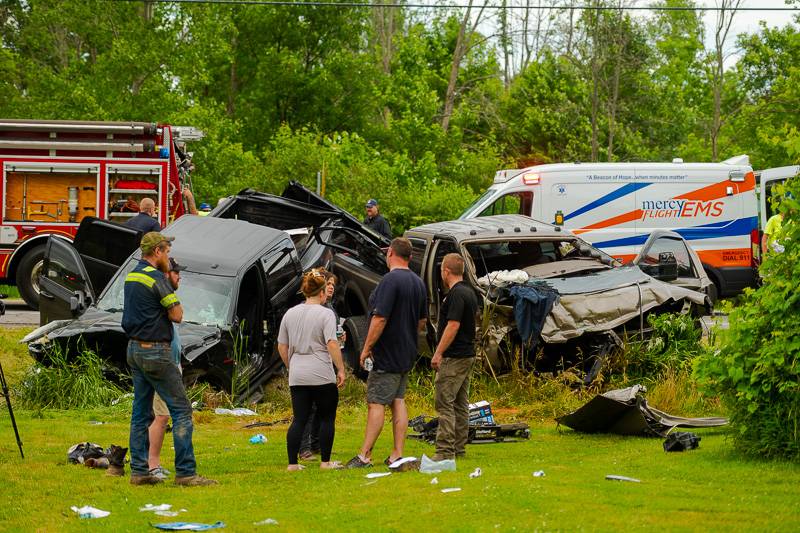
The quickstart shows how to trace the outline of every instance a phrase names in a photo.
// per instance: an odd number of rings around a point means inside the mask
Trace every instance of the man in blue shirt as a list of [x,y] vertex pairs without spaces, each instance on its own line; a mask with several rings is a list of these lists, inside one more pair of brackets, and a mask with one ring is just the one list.
[[161,227],[158,221],[155,217],[155,202],[150,198],[144,198],[140,201],[139,206],[140,212],[134,217],[130,218],[125,224],[127,226],[145,233],[150,232],[159,232]]
[[[162,467],[160,461],[160,454],[169,418],[169,410],[163,399],[155,392],[153,404],[153,410],[155,418],[149,429],[149,471],[151,475],[164,479],[169,478],[170,471]],[[170,256],[169,261],[169,271],[166,275],[168,280],[175,291],[179,288],[181,277],[180,272],[185,268]],[[173,323],[173,338],[171,344],[171,353],[175,364],[181,370],[181,347],[177,325]]]
[[404,399],[408,375],[418,356],[418,333],[425,328],[427,311],[425,286],[420,278],[408,268],[412,250],[410,241],[405,238],[394,238],[387,253],[387,262],[390,272],[384,276],[370,297],[369,303],[371,318],[368,332],[360,358],[362,368],[368,358],[374,361],[367,382],[368,419],[364,442],[359,453],[348,462],[347,468],[372,467],[372,449],[382,429],[386,405],[391,407],[394,447],[384,462],[387,466],[402,458],[408,422],[408,414]]
[[155,391],[165,401],[174,424],[173,434],[175,453],[176,485],[193,486],[217,484],[212,480],[197,475],[192,442],[192,410],[183,385],[181,374],[173,359],[171,348],[173,324],[182,322],[183,311],[179,301],[164,273],[169,270],[169,253],[174,237],[167,237],[158,232],[149,232],[143,236],[140,246],[143,257],[125,279],[122,326],[129,338],[127,360],[133,378],[134,394],[130,433],[131,485],[152,485],[164,481],[148,472],[149,429],[154,417],[152,406]]

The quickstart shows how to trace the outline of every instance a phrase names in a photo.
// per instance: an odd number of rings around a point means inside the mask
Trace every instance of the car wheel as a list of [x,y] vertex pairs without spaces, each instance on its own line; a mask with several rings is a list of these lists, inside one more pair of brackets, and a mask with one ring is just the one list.
[[712,283],[707,287],[706,292],[709,299],[711,303],[712,307],[716,304],[719,298],[719,289],[716,282],[712,281]]
[[360,365],[359,358],[364,345],[369,327],[369,322],[368,317],[362,315],[351,317],[346,319],[343,326],[347,336],[343,356],[346,365],[349,366],[354,376],[362,380],[366,380],[368,373]]
[[45,249],[45,245],[38,245],[29,250],[22,258],[17,268],[16,275],[16,284],[20,294],[26,304],[35,310],[38,310],[39,304],[39,286],[38,277],[43,266]]

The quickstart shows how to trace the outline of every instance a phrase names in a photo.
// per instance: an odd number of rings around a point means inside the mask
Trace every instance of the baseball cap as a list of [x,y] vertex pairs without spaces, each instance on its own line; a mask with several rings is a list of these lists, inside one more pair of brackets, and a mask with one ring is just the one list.
[[369,199],[366,203],[365,207],[376,207],[378,204],[377,200],[373,199]]
[[143,254],[149,254],[163,242],[171,243],[175,238],[171,236],[170,237],[166,236],[159,232],[147,232],[142,238],[140,244],[140,248]]
[[169,271],[175,272],[179,272],[184,271],[186,267],[177,263],[177,262],[174,258],[170,257],[169,260]]

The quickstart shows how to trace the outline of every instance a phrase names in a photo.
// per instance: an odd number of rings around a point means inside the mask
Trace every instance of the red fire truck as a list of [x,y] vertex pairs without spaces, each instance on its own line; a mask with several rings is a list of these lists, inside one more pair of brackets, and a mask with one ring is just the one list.
[[189,128],[142,122],[111,122],[16,120],[0,119],[0,165],[2,169],[2,217],[0,221],[0,284],[16,285],[22,297],[31,307],[38,308],[39,293],[37,280],[48,234],[57,234],[71,240],[84,216],[93,216],[122,223],[138,213],[138,202],[148,196],[155,201],[159,221],[163,227],[186,211],[182,197],[183,186],[190,185],[189,171],[193,167],[184,142],[201,138],[202,132]]

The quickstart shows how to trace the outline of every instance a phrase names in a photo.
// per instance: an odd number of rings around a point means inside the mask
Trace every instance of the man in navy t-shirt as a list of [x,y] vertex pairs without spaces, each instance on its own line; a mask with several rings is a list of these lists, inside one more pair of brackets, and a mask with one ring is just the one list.
[[158,221],[155,217],[155,202],[149,198],[143,198],[139,203],[140,212],[134,217],[128,220],[125,224],[127,226],[140,231],[144,234],[150,232],[160,232],[161,227]]
[[384,462],[388,465],[402,457],[408,422],[408,416],[404,398],[408,375],[418,356],[418,333],[425,327],[426,311],[426,291],[422,280],[408,268],[411,257],[411,243],[406,238],[397,238],[392,241],[387,254],[387,264],[390,270],[383,278],[370,297],[370,326],[360,359],[361,365],[369,358],[374,362],[367,381],[368,418],[365,439],[359,454],[348,463],[348,468],[372,466],[371,456],[372,448],[380,433],[384,422],[385,406],[390,406],[392,411],[394,446],[391,453]]

